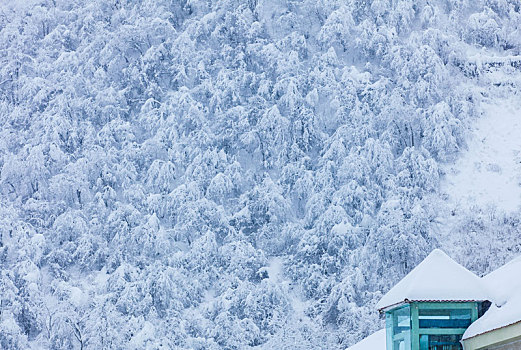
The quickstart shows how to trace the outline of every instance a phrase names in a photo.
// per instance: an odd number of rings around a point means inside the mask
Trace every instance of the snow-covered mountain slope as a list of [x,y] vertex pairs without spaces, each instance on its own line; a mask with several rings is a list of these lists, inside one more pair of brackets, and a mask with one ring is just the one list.
[[[0,1],[0,330],[0,349],[239,349],[258,348],[343,349],[383,326],[375,307],[377,300],[436,247],[443,246],[456,260],[477,273],[485,273],[519,250],[519,213],[509,201],[512,211],[458,207],[457,197],[447,203],[441,189],[464,182],[457,174],[473,167],[455,165],[444,181],[444,167],[457,159],[479,157],[461,153],[482,112],[484,98],[489,105],[508,100],[520,87],[514,73],[521,50],[519,28],[521,9],[515,0],[326,0],[220,0],[71,0]],[[500,169],[506,175],[515,171],[507,152],[500,162],[486,161],[481,169]]]
[[483,105],[483,115],[476,119],[472,126],[466,149],[462,151],[456,162],[445,167],[446,175],[441,184],[442,192],[446,194],[454,210],[462,206],[470,207],[475,206],[481,207],[495,206],[508,212],[517,211],[521,203],[521,99],[518,95],[508,99],[497,99],[486,101]]

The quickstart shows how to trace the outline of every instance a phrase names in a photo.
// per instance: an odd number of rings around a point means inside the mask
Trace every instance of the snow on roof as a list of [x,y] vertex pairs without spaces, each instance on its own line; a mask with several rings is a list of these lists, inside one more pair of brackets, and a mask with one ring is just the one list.
[[482,278],[483,282],[493,291],[494,302],[500,306],[508,301],[515,294],[519,294],[521,290],[521,256],[520,256],[497,269]]
[[489,293],[480,278],[456,262],[439,249],[436,249],[397,284],[381,299],[377,305],[378,310],[406,301],[482,301],[490,299]]
[[386,350],[386,334],[385,329],[381,329],[383,330],[378,331],[367,337],[358,343],[345,350]]
[[521,256],[510,262],[489,274],[482,279],[485,284],[489,286],[489,289],[494,291],[493,294],[494,303],[486,313],[469,327],[462,337],[466,339],[497,329],[502,328],[521,321]]
[[498,307],[493,304],[487,312],[467,329],[462,338],[465,340],[476,336],[485,333],[501,328],[520,322],[521,322],[521,297],[518,296],[510,300],[502,307]]

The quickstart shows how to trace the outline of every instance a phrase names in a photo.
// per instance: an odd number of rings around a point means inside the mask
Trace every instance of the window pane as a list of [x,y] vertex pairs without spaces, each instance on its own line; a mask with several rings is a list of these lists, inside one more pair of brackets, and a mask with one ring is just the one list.
[[467,328],[471,323],[471,309],[448,309],[444,310],[430,309],[419,309],[419,328]]
[[393,350],[393,343],[392,339],[393,335],[392,322],[392,314],[388,312],[386,314],[386,349],[389,350]]
[[387,342],[389,350],[405,350],[410,349],[410,331],[411,327],[410,310],[410,306],[405,306],[405,307],[391,311],[386,314]]
[[420,335],[420,350],[462,350],[462,346],[460,342],[461,336],[459,335]]
[[421,335],[420,338],[420,350],[429,350],[428,344],[429,336],[427,335]]
[[394,335],[397,335],[401,333],[409,331],[411,326],[410,313],[410,307],[408,306],[397,310],[393,311],[393,331]]

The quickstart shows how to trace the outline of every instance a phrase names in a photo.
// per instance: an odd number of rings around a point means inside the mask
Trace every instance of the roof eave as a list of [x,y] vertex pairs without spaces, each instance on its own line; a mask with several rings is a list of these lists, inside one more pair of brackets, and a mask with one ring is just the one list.
[[402,305],[409,303],[408,299],[404,299],[404,300],[378,309],[379,313],[383,313],[396,308]]
[[464,341],[472,339],[485,334],[501,329],[515,325],[521,323],[521,320],[518,320],[518,321],[510,323],[506,325],[499,327],[494,328],[474,335],[470,337],[464,338],[462,338],[462,341]]
[[407,299],[407,298],[402,301],[380,308],[377,310],[381,313],[389,311],[398,307],[402,305],[414,302],[437,302],[441,303],[454,302],[454,303],[459,302],[463,303],[464,302],[480,302],[489,301],[486,299],[478,300],[474,299],[458,300],[441,300],[419,299]]

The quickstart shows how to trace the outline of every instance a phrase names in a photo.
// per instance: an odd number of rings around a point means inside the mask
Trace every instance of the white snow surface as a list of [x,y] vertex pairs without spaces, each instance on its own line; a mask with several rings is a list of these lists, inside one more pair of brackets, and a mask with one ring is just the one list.
[[386,350],[386,333],[385,329],[383,329],[378,331],[367,337],[358,343],[345,350]]
[[456,262],[439,249],[435,249],[426,258],[387,293],[377,304],[377,308],[380,309],[408,300],[450,301],[483,300],[490,300],[490,294],[481,279],[471,272]]
[[283,268],[283,262],[282,258],[278,257],[274,257],[270,259],[270,260],[266,270],[268,273],[268,282],[274,285],[281,286],[285,290],[285,294],[288,295],[295,316],[302,318],[309,318],[305,315],[305,311],[309,305],[302,299],[300,295],[301,293],[293,288],[290,280],[284,275]]
[[483,280],[489,287],[489,289],[494,291],[494,303],[486,313],[469,327],[464,334],[463,339],[467,339],[489,331],[507,326],[521,321],[521,257],[519,257],[503,266],[484,277]]
[[501,306],[507,302],[513,297],[519,295],[521,296],[521,256],[511,261],[487,275],[483,277],[483,281],[488,285],[490,289],[494,291],[494,300],[497,305]]
[[478,120],[468,143],[468,148],[455,163],[448,166],[445,170],[446,176],[442,184],[442,191],[447,194],[450,200],[456,207],[460,206],[477,205],[483,207],[493,205],[508,212],[518,209],[521,203],[521,136],[521,104],[519,99],[501,100],[495,103],[483,103],[484,115]]

